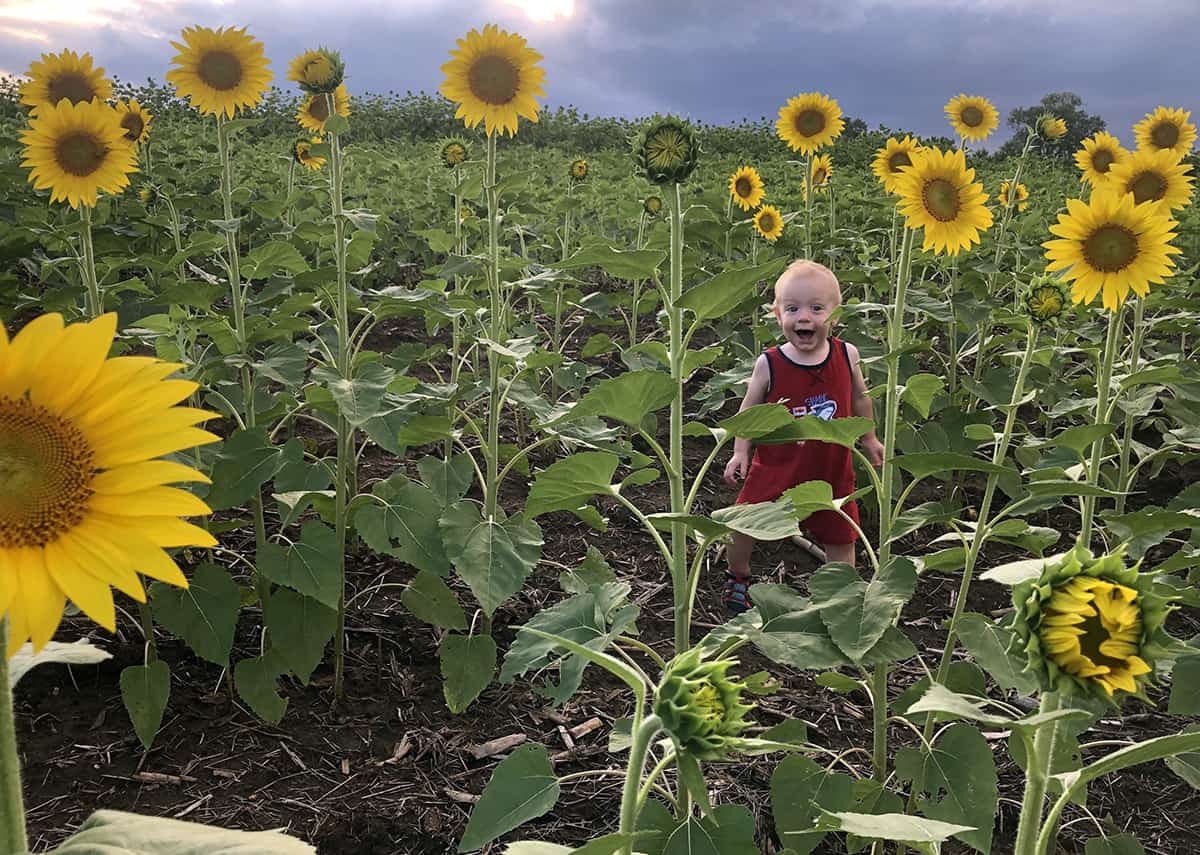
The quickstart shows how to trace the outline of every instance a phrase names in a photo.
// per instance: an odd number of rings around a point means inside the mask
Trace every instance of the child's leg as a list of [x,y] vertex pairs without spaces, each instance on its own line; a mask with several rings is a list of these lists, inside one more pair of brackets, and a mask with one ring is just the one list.
[[726,551],[726,555],[730,573],[739,578],[746,578],[750,576],[750,561],[754,545],[754,539],[747,535],[735,532],[731,536],[732,541]]
[[750,559],[754,544],[753,538],[739,533],[733,533],[732,540],[726,551],[728,564],[728,570],[722,592],[722,602],[726,609],[736,614],[740,614],[750,609],[752,605],[749,597],[750,575]]
[[855,566],[855,547],[853,542],[844,544],[822,544],[828,562],[837,562]]

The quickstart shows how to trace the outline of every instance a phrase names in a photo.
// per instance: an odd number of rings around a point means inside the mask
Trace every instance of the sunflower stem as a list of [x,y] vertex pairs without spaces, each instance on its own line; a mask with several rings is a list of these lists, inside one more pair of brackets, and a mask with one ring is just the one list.
[[[490,297],[489,336],[493,342],[502,344],[506,338],[506,320],[499,279],[499,201],[497,189],[497,134],[489,134],[487,140],[486,172],[484,181],[488,212],[488,250],[487,281]],[[489,404],[485,456],[486,473],[484,511],[484,520],[491,520],[495,518],[498,502],[498,463],[501,396],[500,383],[500,355],[489,347],[487,354],[489,374]]]
[[[1125,412],[1119,462],[1119,475],[1116,488],[1121,492],[1115,500],[1115,510],[1118,515],[1124,513],[1126,495],[1132,488],[1130,473],[1131,447],[1133,437],[1134,419],[1132,412]],[[1138,299],[1135,305],[1129,371],[1131,375],[1137,371],[1145,332],[1144,317],[1144,300]]]
[[0,847],[0,851],[18,854],[28,852],[21,781],[20,764],[15,728],[15,714],[7,648],[8,642],[8,619],[0,616]]
[[288,162],[287,191],[285,199],[285,204],[283,221],[290,231],[293,224],[293,214],[290,206],[290,202],[294,189],[296,161],[294,156],[289,158]]
[[727,262],[731,261],[731,256],[733,224],[733,194],[730,193],[727,203],[726,219],[727,225],[725,240],[725,254]]
[[103,310],[102,298],[98,282],[95,265],[95,258],[92,234],[92,208],[87,205],[81,205],[80,209],[82,225],[81,238],[83,256],[80,262],[80,267],[86,290],[86,307],[85,312],[88,319],[99,317]]
[[809,154],[805,160],[805,192],[804,196],[805,208],[805,258],[812,259],[812,207],[811,203],[812,195],[812,169],[813,155]]
[[[1117,310],[1109,312],[1108,328],[1097,381],[1097,399],[1094,424],[1098,425],[1105,424],[1107,419],[1111,378],[1118,336],[1122,322],[1124,311],[1124,303]],[[1086,547],[1090,546],[1096,500],[1097,496],[1084,496],[1081,500],[1081,522],[1078,542]],[[1099,485],[1099,473],[1105,439],[1101,437],[1092,441],[1089,466],[1087,472],[1088,483],[1094,486]]]
[[[629,346],[631,347],[637,344],[638,313],[642,280],[636,278],[633,283],[633,290],[629,326]],[[640,250],[644,248],[645,242],[645,229],[647,222],[647,212],[643,209],[639,216],[636,249]]]
[[[1039,728],[1032,742],[1032,751],[1027,759],[1025,785],[1014,851],[1014,855],[1034,855],[1042,821],[1045,797],[1057,734],[1057,722],[1052,722]],[[1049,691],[1042,694],[1039,709],[1039,713],[1049,713],[1060,709],[1058,692]]]
[[[683,263],[682,258],[684,242],[681,187],[676,181],[668,195],[670,222],[670,303],[666,308],[669,326],[671,372],[676,391],[672,401],[670,416],[670,488],[671,512],[678,514],[685,513],[683,441],[683,366],[685,353],[682,338],[682,309],[679,304],[682,294]],[[675,654],[679,655],[690,647],[690,629],[688,617],[691,610],[687,566],[687,533],[683,522],[673,522],[671,528],[671,573],[674,601]]]
[[[625,783],[623,788],[618,832],[622,834],[631,834],[636,830],[639,796],[646,757],[653,739],[662,730],[662,723],[658,716],[652,714],[642,719],[635,732],[628,761]],[[633,855],[633,841],[623,844],[622,855]]]
[[[178,254],[183,252],[183,247],[180,222],[177,210],[168,195],[160,193],[159,195],[167,205],[170,219],[172,235],[176,252]],[[177,270],[179,281],[187,279],[185,263],[181,261]]]
[[[459,353],[461,344],[461,331],[458,316],[452,316],[451,321],[450,381],[453,392],[447,405],[449,417],[453,420],[456,407],[458,382],[461,366]],[[461,258],[465,253],[465,238],[462,226],[462,203],[460,167],[456,165],[452,170],[454,209],[454,227],[455,251]],[[453,437],[447,437],[444,446],[444,456],[448,462],[453,453]],[[453,287],[452,296],[458,296],[461,288],[461,277],[456,272],[452,281]]]

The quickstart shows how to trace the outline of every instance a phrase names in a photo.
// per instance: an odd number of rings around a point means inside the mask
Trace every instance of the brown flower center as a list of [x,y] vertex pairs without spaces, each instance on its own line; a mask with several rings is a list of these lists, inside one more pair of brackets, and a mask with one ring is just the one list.
[[922,196],[925,209],[936,219],[941,222],[950,222],[956,218],[960,210],[960,205],[957,187],[947,179],[941,178],[936,178],[924,183],[922,190]]
[[323,95],[312,95],[309,101],[307,112],[311,117],[319,122],[324,123],[329,117],[330,113],[328,99]]
[[888,162],[888,168],[890,173],[898,173],[904,167],[913,165],[910,156],[905,152],[896,152],[889,157]]
[[828,178],[828,173],[825,168],[819,167],[814,171],[813,180],[813,185],[821,185],[827,182]]
[[1137,236],[1125,226],[1114,224],[1107,224],[1097,229],[1083,241],[1082,252],[1085,260],[1093,269],[1106,273],[1117,272],[1131,265],[1138,256],[1138,245]]
[[769,213],[765,213],[760,216],[759,223],[760,227],[763,232],[769,233],[774,230],[776,225],[774,216]]
[[984,116],[983,112],[979,107],[973,106],[968,106],[961,111],[960,118],[961,122],[968,127],[977,127],[983,124],[984,120]]
[[1094,152],[1092,158],[1092,168],[1097,172],[1103,174],[1108,172],[1115,159],[1114,153],[1106,149],[1099,149]]
[[1172,148],[1178,143],[1180,136],[1180,129],[1174,122],[1164,121],[1155,126],[1150,133],[1150,138],[1153,144],[1158,148],[1163,149]]
[[142,118],[138,113],[132,112],[124,113],[121,119],[121,126],[126,130],[125,139],[131,141],[137,141],[145,128],[145,124]]
[[29,400],[0,397],[0,549],[43,546],[75,527],[84,519],[92,492],[90,485],[95,471],[93,452],[83,435],[75,425]]
[[56,163],[63,171],[77,177],[89,176],[102,166],[108,153],[108,148],[88,132],[77,132],[68,135],[59,140],[55,149]]
[[53,76],[47,84],[47,96],[50,103],[55,105],[65,97],[73,104],[90,101],[98,95],[87,75],[77,71],[65,71]]
[[1148,201],[1156,201],[1162,199],[1166,194],[1168,187],[1167,179],[1158,172],[1148,170],[1137,174],[1128,183],[1127,190],[1134,195],[1135,202],[1139,204]]
[[484,103],[497,106],[508,104],[517,95],[520,79],[518,69],[505,57],[493,54],[482,56],[473,62],[468,73],[468,84],[473,94]]
[[735,183],[735,194],[741,198],[748,198],[752,192],[752,183],[748,177],[742,176],[737,179]]
[[224,92],[235,89],[243,79],[243,69],[242,64],[236,55],[228,51],[218,50],[206,51],[201,57],[197,69],[197,74],[203,83],[213,89]]
[[794,116],[793,125],[797,132],[806,137],[813,137],[821,133],[826,128],[826,117],[822,111],[815,109],[807,109],[799,112]]

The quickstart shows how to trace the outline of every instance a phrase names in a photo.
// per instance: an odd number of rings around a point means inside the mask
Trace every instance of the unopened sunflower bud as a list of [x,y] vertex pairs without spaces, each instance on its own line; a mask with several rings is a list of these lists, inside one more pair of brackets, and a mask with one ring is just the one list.
[[452,169],[462,165],[468,159],[469,151],[466,141],[458,137],[451,137],[442,140],[439,146],[439,156],[442,164],[448,169]]
[[1025,311],[1034,323],[1043,326],[1050,326],[1056,324],[1069,304],[1069,289],[1063,281],[1051,275],[1043,275],[1034,278],[1025,294],[1022,305]]
[[345,66],[338,52],[322,47],[317,49],[305,51],[293,59],[289,68],[288,79],[297,83],[304,92],[311,94],[324,94],[334,92],[343,81],[345,76]]
[[1062,138],[1067,132],[1067,127],[1066,122],[1062,119],[1049,114],[1042,116],[1039,120],[1038,126],[1040,134],[1047,139],[1052,140],[1057,140]]
[[584,180],[588,177],[589,169],[589,165],[587,160],[582,158],[577,158],[570,163],[569,170],[569,177],[572,182],[579,182]]
[[663,204],[661,197],[652,195],[645,198],[643,204],[644,211],[651,217],[657,216],[661,211]]
[[671,661],[656,692],[653,711],[663,721],[663,726],[680,749],[701,760],[718,759],[737,749],[741,735],[750,724],[745,717],[754,705],[741,703],[741,696],[747,688],[746,682],[730,678],[727,673],[737,662],[736,658],[704,661],[704,654],[696,647]]
[[646,121],[634,139],[633,150],[638,170],[652,183],[662,185],[681,183],[689,177],[696,167],[700,150],[697,136],[691,124],[677,117],[656,115]]

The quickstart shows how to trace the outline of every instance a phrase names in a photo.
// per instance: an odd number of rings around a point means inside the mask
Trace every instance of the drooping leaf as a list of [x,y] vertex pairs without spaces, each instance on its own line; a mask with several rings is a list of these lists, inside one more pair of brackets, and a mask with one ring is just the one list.
[[635,428],[639,426],[645,416],[670,404],[678,392],[675,382],[668,373],[645,370],[628,372],[598,383],[581,398],[579,402],[556,421],[573,420],[593,416],[616,420]]
[[784,846],[801,855],[808,855],[815,850],[828,831],[816,829],[815,822],[821,810],[845,811],[854,805],[854,779],[845,774],[828,771],[806,757],[792,754],[780,762],[771,777],[771,809],[777,833]]
[[285,587],[279,587],[271,593],[265,605],[265,623],[274,649],[278,650],[291,672],[306,686],[313,672],[323,659],[325,650],[336,629],[337,611],[314,598]]
[[86,638],[70,643],[50,641],[37,653],[33,653],[32,643],[27,642],[12,654],[8,661],[11,685],[15,686],[26,673],[40,665],[58,663],[72,665],[92,665],[112,658],[112,654],[91,644]]
[[573,270],[599,266],[610,275],[619,279],[631,280],[641,280],[650,279],[666,258],[666,253],[660,250],[643,249],[639,250],[622,250],[616,249],[599,239],[586,241],[578,251],[566,260],[554,263],[550,267],[560,270]]
[[148,751],[152,746],[168,702],[170,693],[170,669],[163,660],[155,660],[142,665],[129,666],[122,670],[119,680],[122,698],[138,739]]
[[545,746],[537,743],[526,743],[518,748],[507,758],[500,762],[471,813],[464,835],[458,847],[458,852],[468,852],[479,848],[514,828],[551,810],[559,798],[559,784]]
[[342,594],[342,582],[339,568],[342,557],[342,548],[332,527],[316,521],[308,521],[301,527],[301,539],[285,549],[278,544],[267,542],[260,547],[256,562],[260,572],[272,581],[315,599],[335,610]]
[[240,660],[234,668],[234,685],[239,696],[255,714],[270,724],[278,724],[282,719],[288,706],[288,700],[278,693],[278,679],[288,672],[289,668],[278,648],[274,646],[261,657]]
[[964,646],[1002,689],[1011,690],[1027,695],[1036,691],[1038,681],[1032,674],[1024,670],[1024,664],[1008,651],[1012,636],[1011,631],[983,615],[972,613],[963,613],[957,625],[957,633]]
[[679,305],[693,313],[697,320],[707,320],[724,316],[747,299],[758,281],[775,279],[787,264],[787,258],[779,257],[760,265],[726,270],[706,281],[687,290],[679,300]]
[[600,494],[611,494],[613,477],[619,461],[618,455],[597,451],[584,451],[562,458],[537,474],[530,488],[525,507],[525,513],[531,518],[556,510],[574,511],[586,504],[592,496]]
[[463,712],[491,683],[497,661],[497,648],[493,639],[488,635],[469,636],[451,633],[444,637],[439,648],[439,657],[443,682],[444,697],[451,712],[457,714]]
[[[943,731],[929,752],[906,747],[897,754],[896,769],[901,779],[911,781],[918,794],[918,806],[926,817],[956,826],[956,830],[948,832],[985,855],[990,852],[994,822],[998,800],[997,776],[992,753],[984,736],[973,726],[964,723],[952,724]],[[920,840],[925,838],[902,836],[906,840]],[[863,831],[855,830],[861,837]]]
[[201,658],[221,666],[228,665],[241,600],[238,587],[224,568],[207,562],[197,568],[186,590],[159,582],[154,583],[149,591],[153,615],[156,622],[181,639]]
[[453,592],[437,574],[423,569],[402,593],[401,601],[416,617],[426,623],[443,629],[464,630],[468,628],[467,617]]
[[534,520],[517,517],[507,520],[483,519],[479,504],[464,499],[447,508],[440,522],[443,542],[458,574],[467,583],[475,597],[488,615],[493,614],[498,607],[521,588],[540,558],[542,542],[541,530]]

